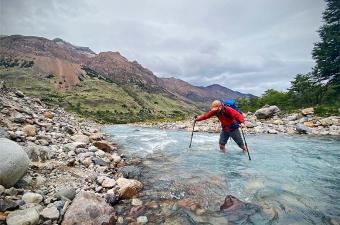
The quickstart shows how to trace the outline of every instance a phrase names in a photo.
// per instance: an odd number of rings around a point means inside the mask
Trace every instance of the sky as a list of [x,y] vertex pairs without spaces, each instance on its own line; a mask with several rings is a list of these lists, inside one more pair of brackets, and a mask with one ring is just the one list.
[[118,51],[131,61],[135,60],[152,71],[159,77],[175,77],[199,86],[205,86],[217,83],[237,91],[259,95],[269,88],[285,91],[296,74],[310,72],[314,64],[311,54],[314,43],[320,41],[317,31],[322,24],[322,13],[325,8],[325,1],[319,0],[147,0],[0,0],[0,33],[6,35],[19,34],[45,37],[51,39],[58,37],[75,45],[89,47],[97,53],[104,51]]

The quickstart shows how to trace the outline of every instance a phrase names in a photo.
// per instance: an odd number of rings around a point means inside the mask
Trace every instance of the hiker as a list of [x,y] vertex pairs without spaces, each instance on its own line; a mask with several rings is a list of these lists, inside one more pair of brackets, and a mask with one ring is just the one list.
[[217,116],[222,126],[222,130],[220,134],[219,144],[220,148],[220,151],[225,152],[225,146],[230,136],[234,140],[241,149],[246,153],[247,149],[243,141],[239,127],[244,127],[244,122],[245,122],[244,118],[241,113],[231,107],[223,105],[220,100],[216,100],[212,102],[210,111],[200,116],[195,116],[195,122],[205,120],[213,116]]

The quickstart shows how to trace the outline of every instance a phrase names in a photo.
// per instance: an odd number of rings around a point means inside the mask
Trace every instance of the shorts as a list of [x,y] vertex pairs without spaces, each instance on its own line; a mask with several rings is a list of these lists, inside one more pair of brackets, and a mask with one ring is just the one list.
[[232,131],[228,132],[222,130],[220,135],[219,144],[221,145],[225,145],[228,141],[229,137],[230,137],[236,142],[238,146],[242,148],[244,145],[244,144],[241,133],[239,128]]

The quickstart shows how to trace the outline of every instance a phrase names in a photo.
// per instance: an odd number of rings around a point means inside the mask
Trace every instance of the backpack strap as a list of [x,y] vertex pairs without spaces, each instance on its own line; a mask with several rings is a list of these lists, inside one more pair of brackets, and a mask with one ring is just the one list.
[[[232,130],[230,131],[237,129],[239,126],[239,122],[228,113],[226,112],[226,108],[231,106],[226,106],[222,105],[222,107],[220,111],[218,112],[220,116],[221,115],[232,120],[233,122],[233,124],[229,126],[228,125],[228,129]],[[222,126],[223,128],[223,125]]]

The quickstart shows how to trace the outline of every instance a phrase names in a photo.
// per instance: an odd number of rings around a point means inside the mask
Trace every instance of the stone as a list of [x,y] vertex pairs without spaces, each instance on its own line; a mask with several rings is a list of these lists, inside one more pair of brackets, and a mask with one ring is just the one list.
[[148,222],[148,218],[145,216],[141,216],[137,217],[137,223],[140,224],[146,224]]
[[40,214],[43,218],[48,219],[58,219],[60,214],[59,215],[59,211],[56,206],[52,206],[50,207],[44,208]]
[[103,160],[99,158],[93,158],[93,161],[95,165],[103,166],[107,166],[109,164]]
[[22,98],[26,96],[23,94],[24,93],[18,90],[15,90],[14,93],[17,97]]
[[247,121],[245,125],[246,125],[247,128],[254,128],[256,125],[254,123]]
[[113,153],[111,156],[114,163],[117,163],[121,161],[121,157],[116,153]]
[[116,218],[114,209],[107,203],[106,203],[104,199],[91,192],[87,192],[81,191],[76,197],[73,201],[66,213],[63,220],[62,225],[75,225],[73,224],[91,225],[95,224],[98,225],[114,225],[116,222]]
[[268,129],[267,133],[268,132],[270,134],[276,134],[279,132],[277,130],[273,129]]
[[3,192],[4,194],[5,190],[5,187],[2,185],[0,185],[0,194],[1,196]]
[[24,202],[27,203],[38,203],[42,202],[43,198],[43,196],[37,193],[28,192],[26,193],[22,196],[22,200],[26,201]]
[[118,192],[121,198],[126,199],[130,198],[137,194],[143,189],[144,185],[140,181],[132,179],[120,178],[116,181],[119,188]]
[[274,105],[275,106],[262,107],[264,108],[259,109],[255,112],[255,116],[259,119],[264,119],[271,118],[275,115],[280,112],[280,109],[278,107]]
[[112,146],[106,141],[97,141],[93,143],[94,146],[101,150],[104,150],[102,151],[108,152],[112,151]]
[[77,142],[81,142],[87,144],[91,141],[90,140],[88,136],[80,134],[76,135],[74,135],[70,138],[74,141]]
[[91,142],[98,141],[100,141],[104,139],[104,135],[101,133],[97,133],[90,135],[89,140],[90,138]]
[[16,203],[18,202],[15,202],[9,199],[5,198],[4,199],[0,198],[0,212],[4,212],[8,210],[13,210],[18,208],[19,206],[20,205]]
[[299,123],[298,125],[297,123],[296,130],[299,134],[307,134],[308,132],[308,128],[306,128],[303,124]]
[[103,186],[101,187],[107,188],[111,188],[115,186],[116,185],[116,181],[113,179],[108,178],[104,179],[104,180],[101,185]]
[[122,173],[125,178],[139,179],[141,175],[141,169],[135,166],[125,166],[118,169],[119,174],[120,173]]
[[17,113],[14,118],[14,122],[19,123],[24,123],[26,119],[26,118],[23,114],[19,113]]
[[105,201],[112,206],[116,205],[119,201],[119,196],[118,196],[113,193],[108,193],[110,194],[106,194],[105,197]]
[[53,113],[49,111],[45,111],[43,114],[43,116],[49,119],[53,119],[54,118],[54,114]]
[[293,114],[291,115],[286,118],[288,121],[295,121],[295,120],[299,119],[299,115],[297,114]]
[[95,152],[98,151],[98,148],[94,146],[91,146],[87,149],[91,152]]
[[44,162],[52,157],[53,154],[49,147],[45,146],[38,145],[32,142],[28,142],[24,149],[28,156],[31,161],[36,162]]
[[17,210],[9,213],[9,214],[6,219],[7,224],[10,225],[33,225],[38,224],[39,220],[39,214],[35,208],[29,208],[27,209],[21,210]]
[[76,194],[76,192],[74,188],[72,187],[64,187],[60,189],[56,192],[55,197],[58,199],[63,199],[65,198],[69,200],[73,200]]
[[303,123],[305,127],[309,127],[310,128],[315,127],[315,126],[313,122],[308,121]]
[[331,126],[333,123],[332,119],[328,117],[329,118],[324,118],[320,120],[321,125],[324,126]]
[[36,135],[36,127],[33,125],[27,125],[23,127],[22,130],[26,135],[27,136],[32,137]]
[[140,199],[136,198],[133,198],[131,204],[131,205],[136,206],[142,205],[143,203]]
[[305,116],[314,114],[314,108],[306,108],[301,110],[301,114]]
[[128,213],[128,216],[135,218],[136,218],[141,215],[144,211],[145,210],[145,206],[141,205],[137,206],[135,206],[130,209]]
[[28,168],[30,161],[27,155],[20,145],[15,142],[5,138],[0,138],[0,150],[1,148],[0,155],[0,184],[7,188],[12,186],[25,174]]
[[63,146],[64,153],[65,152],[74,151],[78,148],[85,148],[86,146],[86,144],[82,142],[71,142],[73,143],[69,143]]

